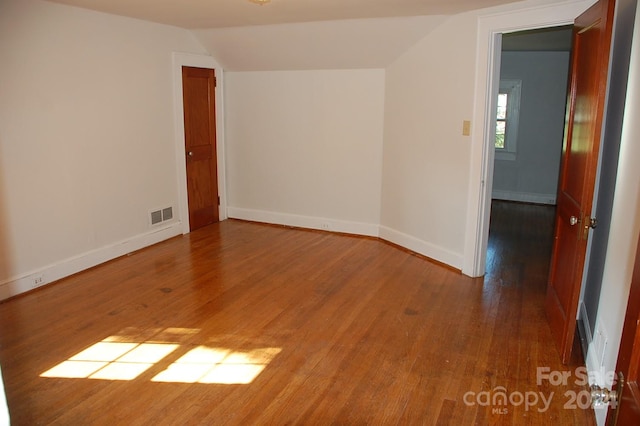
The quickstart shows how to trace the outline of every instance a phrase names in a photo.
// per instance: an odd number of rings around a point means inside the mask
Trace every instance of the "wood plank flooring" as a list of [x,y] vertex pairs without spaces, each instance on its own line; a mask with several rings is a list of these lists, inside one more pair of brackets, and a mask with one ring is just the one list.
[[[594,424],[590,410],[562,408],[569,400],[565,393],[586,391],[570,377],[566,386],[537,385],[537,367],[574,372],[577,365],[561,366],[543,311],[543,305],[553,213],[533,208],[513,214],[515,204],[494,208],[487,277],[474,280],[377,240],[228,220],[132,254],[0,304],[0,358],[13,425],[177,425],[330,424],[353,425]],[[528,407],[518,397],[533,399],[533,394],[552,400],[547,408],[541,400]],[[501,405],[500,391],[512,399]]]

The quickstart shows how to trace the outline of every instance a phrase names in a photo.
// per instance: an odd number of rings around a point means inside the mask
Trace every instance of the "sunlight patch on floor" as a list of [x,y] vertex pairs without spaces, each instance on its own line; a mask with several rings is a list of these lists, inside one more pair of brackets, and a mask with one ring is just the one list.
[[200,346],[193,349],[169,366],[166,370],[154,377],[151,381],[160,382],[211,383],[224,384],[247,384],[252,382],[281,350],[280,348],[262,348],[247,352],[230,351],[229,349]]
[[139,343],[126,343],[101,341],[43,373],[40,377],[81,378],[115,380],[133,380],[179,347],[177,344]]
[[[148,330],[141,334],[130,327],[91,346],[41,374],[43,378],[79,378],[128,381],[133,380],[160,363],[171,354],[181,349],[185,350],[184,343],[187,338],[196,334],[200,331],[193,329],[170,328],[162,330]],[[266,367],[281,350],[281,348],[259,348],[247,351],[242,351],[201,345],[189,350],[152,378],[152,382],[220,384],[247,384],[252,382]],[[148,339],[140,342],[141,337]]]

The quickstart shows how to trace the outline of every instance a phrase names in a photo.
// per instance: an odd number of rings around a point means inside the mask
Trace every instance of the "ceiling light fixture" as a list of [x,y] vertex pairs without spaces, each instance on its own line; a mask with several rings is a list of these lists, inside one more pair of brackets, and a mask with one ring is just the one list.
[[271,0],[249,0],[250,2],[255,4],[262,5],[269,3],[270,3]]

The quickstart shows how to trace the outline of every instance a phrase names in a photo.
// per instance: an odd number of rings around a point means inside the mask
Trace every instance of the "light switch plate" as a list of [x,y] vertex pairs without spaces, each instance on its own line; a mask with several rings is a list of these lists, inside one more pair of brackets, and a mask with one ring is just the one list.
[[470,131],[471,123],[469,120],[464,120],[463,122],[462,131],[462,135],[464,136],[468,136],[470,135]]

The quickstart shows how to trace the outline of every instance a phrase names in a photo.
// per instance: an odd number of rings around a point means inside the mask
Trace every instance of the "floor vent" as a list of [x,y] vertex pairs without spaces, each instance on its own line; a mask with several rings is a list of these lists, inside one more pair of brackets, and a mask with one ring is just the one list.
[[162,211],[162,221],[164,221],[169,220],[173,218],[172,207],[167,207],[169,208],[164,208]]
[[173,218],[173,212],[172,207],[169,207],[158,210],[152,211],[150,213],[150,225],[156,225],[165,221],[169,220]]

